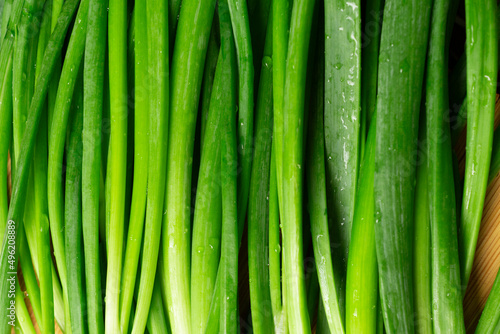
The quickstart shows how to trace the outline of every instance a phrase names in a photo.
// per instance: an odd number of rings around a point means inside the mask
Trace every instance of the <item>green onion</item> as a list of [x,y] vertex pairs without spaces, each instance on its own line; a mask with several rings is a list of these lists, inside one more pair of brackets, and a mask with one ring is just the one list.
[[32,263],[32,259],[28,245],[26,234],[23,225],[23,228],[17,236],[20,238],[19,245],[20,265],[23,275],[27,293],[30,297],[30,301],[32,306],[34,315],[37,323],[42,323],[40,292],[38,285],[37,280]]
[[274,325],[273,315],[269,307],[271,301],[269,268],[271,255],[268,250],[269,244],[269,208],[268,203],[270,199],[269,189],[270,185],[270,177],[273,119],[273,107],[272,46],[272,16],[269,16],[266,39],[260,72],[260,76],[255,115],[255,124],[254,155],[253,159],[249,194],[248,213],[248,254],[250,297],[250,304],[252,312],[252,324],[254,333],[267,333]]
[[459,231],[459,240],[461,279],[462,286],[466,286],[468,282],[472,268],[485,197],[493,136],[493,130],[498,60],[497,56],[498,48],[496,26],[496,2],[488,0],[484,0],[479,2],[466,0],[466,46],[467,68],[467,130],[465,175],[462,210]]
[[202,149],[209,115],[210,103],[213,87],[214,78],[219,56],[219,47],[217,39],[219,38],[217,16],[215,16],[212,25],[208,46],[204,71],[201,95],[200,111],[201,121],[200,146]]
[[251,173],[253,151],[254,93],[254,77],[253,56],[250,32],[250,26],[246,1],[232,0],[228,0],[228,2],[238,59],[239,80],[238,123],[238,158],[240,171],[238,175],[238,231],[241,239],[246,216]]
[[5,84],[1,87],[0,94],[0,99],[2,102],[0,105],[0,137],[4,138],[0,143],[0,220],[0,235],[4,235],[7,220],[8,210],[8,197],[7,170],[9,146],[12,139],[12,60],[12,56],[9,56],[8,63],[6,71],[3,76],[3,81]]
[[[53,280],[54,274],[52,266],[52,257],[50,237],[47,193],[48,149],[48,117],[44,112],[38,133],[34,151],[34,182],[35,194],[36,222],[35,227],[38,232],[36,241],[37,253],[33,257],[39,262],[35,269],[38,273],[38,278],[40,287],[42,322],[38,324],[42,331],[50,333],[54,332],[54,291]],[[40,31],[38,43],[37,56],[36,77],[38,77],[43,56],[50,34],[50,21],[51,19],[50,10],[51,1],[47,1],[44,10]],[[61,318],[60,314],[57,318]]]
[[104,326],[103,309],[101,295],[101,279],[99,245],[99,224],[101,153],[101,127],[102,117],[105,49],[106,43],[107,1],[95,0],[90,0],[88,14],[88,27],[87,31],[83,73],[84,78],[83,125],[83,137],[84,141],[82,163],[82,209],[83,241],[85,260],[85,281],[87,301],[87,316],[90,333],[104,333]]
[[164,308],[161,293],[161,289],[160,276],[157,272],[153,289],[151,302],[147,324],[147,328],[150,333],[161,333],[168,334],[168,321],[167,316],[164,312]]
[[217,271],[220,259],[220,255],[222,207],[221,184],[221,129],[224,105],[227,101],[222,99],[223,95],[227,89],[227,78],[223,77],[224,72],[222,58],[222,53],[217,50],[218,58],[214,79],[202,149],[196,195],[193,223],[191,261],[192,265],[191,278],[191,312],[192,330],[197,333],[203,333],[207,325],[211,302],[216,284]]
[[424,117],[420,121],[420,132],[419,136],[422,153],[417,167],[414,206],[413,269],[413,282],[412,286],[414,291],[415,329],[416,333],[429,334],[433,333],[432,320],[431,261],[431,250],[432,252],[430,218],[428,194],[428,165],[427,161],[428,157],[427,148],[425,113],[421,113]]
[[70,127],[69,141],[67,147],[67,160],[65,194],[65,208],[64,212],[65,228],[65,243],[66,259],[68,300],[70,308],[71,329],[72,333],[87,333],[86,301],[86,297],[84,285],[84,260],[83,256],[82,205],[82,155],[83,145],[82,140],[83,118],[83,84],[82,75],[83,71],[80,71],[76,86],[73,107],[74,112]]
[[303,129],[306,74],[309,41],[314,7],[314,0],[295,1],[292,11],[288,52],[286,67],[286,76],[284,92],[283,123],[283,200],[284,256],[284,263],[286,296],[285,305],[287,312],[289,328],[291,333],[309,333],[311,330],[305,294],[303,267],[302,214],[302,193],[303,183],[301,166],[304,162],[303,157]]
[[276,158],[277,155],[275,147],[274,134],[273,139],[271,154],[269,193],[269,278],[271,306],[275,332],[284,332],[288,325],[285,317],[286,313],[283,307],[282,298],[282,286],[282,278],[281,257],[282,255],[280,241],[280,217],[278,193]]
[[366,148],[360,172],[358,191],[356,197],[355,209],[352,230],[352,236],[347,271],[346,298],[346,327],[347,333],[377,333],[378,301],[378,274],[375,239],[374,205],[375,201],[374,196],[375,155],[376,125],[376,114],[373,114],[366,144]]
[[[272,4],[271,14],[272,18],[273,40],[272,44],[273,56],[273,137],[270,182],[270,195],[269,208],[270,212],[269,225],[269,242],[271,251],[270,256],[270,285],[271,301],[275,330],[277,332],[286,331],[288,324],[286,316],[286,309],[283,304],[286,299],[285,287],[283,283],[283,297],[281,290],[281,261],[285,254],[281,252],[280,235],[281,225],[278,223],[284,219],[283,200],[283,136],[284,94],[289,33],[292,5],[289,0],[274,0]],[[285,269],[283,266],[283,275]]]
[[200,1],[194,0],[184,0],[181,9],[171,67],[170,88],[170,110],[167,173],[164,223],[162,229],[162,249],[164,261],[164,267],[162,271],[162,278],[165,282],[166,302],[168,306],[171,329],[173,333],[191,333],[190,299],[190,229],[191,177],[195,127],[203,70],[212,20],[215,6],[215,0]]
[[108,174],[110,190],[109,201],[109,228],[110,232],[109,237],[108,260],[106,284],[105,332],[116,333],[120,332],[119,309],[119,303],[122,273],[123,247],[125,223],[125,203],[127,164],[127,126],[128,122],[127,85],[127,0],[109,0],[108,29],[109,39],[108,48],[109,56],[110,114],[111,122],[109,166],[110,173]]
[[25,303],[24,294],[17,280],[16,285],[15,301],[16,303],[16,331],[19,324],[19,326],[23,334],[35,334],[36,332],[31,319],[30,314],[27,308]]
[[[0,80],[3,84],[0,87],[0,101],[3,101],[0,105],[0,137],[5,139],[0,142],[0,235],[4,235],[8,211],[8,196],[7,173],[7,168],[8,152],[12,134],[12,107],[12,58],[10,51],[6,62],[3,74]],[[0,33],[0,40],[3,41],[7,28],[12,7],[12,0],[8,0],[4,5],[2,15],[2,19]]]
[[345,333],[344,318],[344,311],[339,304],[337,285],[340,278],[336,276],[333,266],[330,244],[330,236],[328,222],[328,217],[326,187],[324,128],[324,56],[320,55],[317,60],[315,80],[313,86],[314,95],[311,100],[311,108],[307,154],[308,167],[306,173],[307,179],[308,203],[311,225],[311,234],[315,260],[321,294],[321,302],[326,320],[331,332],[336,333]]
[[137,301],[137,308],[132,333],[142,333],[146,327],[147,317],[150,307],[157,266],[160,243],[163,205],[165,196],[165,180],[166,175],[169,115],[169,90],[168,33],[168,16],[166,4],[162,1],[153,1],[149,0],[146,2],[147,8],[147,34],[149,85],[149,133],[150,139],[149,148],[147,207],[145,232],[139,291]]
[[[238,316],[238,277],[239,223],[237,193],[237,174],[238,166],[236,126],[236,85],[237,71],[236,52],[230,23],[236,24],[233,15],[230,19],[231,1],[228,9],[228,4],[225,0],[221,0],[218,5],[221,30],[221,46],[222,74],[223,80],[228,86],[222,92],[220,99],[223,103],[221,122],[221,172],[222,206],[221,260],[219,268],[220,272],[220,305],[220,317],[219,332],[225,334],[238,332],[239,325]],[[241,69],[241,57],[240,60],[240,79],[243,75]],[[236,44],[238,46],[238,36],[235,32]],[[235,28],[236,33],[240,28]]]
[[122,287],[120,297],[120,324],[122,332],[126,332],[129,327],[132,304],[137,278],[137,271],[138,267],[144,227],[148,181],[148,167],[149,145],[148,136],[149,124],[149,93],[150,83],[148,79],[148,31],[146,1],[136,3],[130,28],[130,34],[134,33],[132,38],[128,38],[133,40],[134,60],[133,80],[134,90],[134,164],[131,207],[123,269]]
[[[375,202],[375,238],[379,277],[379,286],[386,333],[407,332],[414,332],[414,322],[413,291],[409,288],[412,283],[412,250],[415,174],[415,156],[418,133],[418,120],[421,97],[430,15],[431,2],[403,3],[397,1],[387,0],[385,4],[380,49],[377,89],[377,132],[375,162],[374,194]],[[401,18],[405,18],[408,24],[401,24]]]
[[451,4],[449,0],[436,0],[433,4],[427,65],[426,84],[426,104],[428,171],[428,201],[430,212],[429,216],[432,248],[431,253],[432,317],[433,329],[435,333],[446,332],[465,333],[460,282],[454,183],[450,134],[450,129],[447,119],[448,107],[447,84],[447,55],[446,32],[448,13]]
[[357,185],[360,143],[361,89],[361,77],[360,73],[361,59],[361,22],[360,1],[353,1],[349,2],[329,0],[325,3],[325,114],[324,118],[325,136],[325,152],[327,156],[326,166],[329,221],[333,243],[340,244],[335,257],[336,261],[341,260],[336,273],[340,284],[338,297],[340,301],[340,307],[345,307],[345,272],[347,265],[348,253],[354,209],[355,197]]

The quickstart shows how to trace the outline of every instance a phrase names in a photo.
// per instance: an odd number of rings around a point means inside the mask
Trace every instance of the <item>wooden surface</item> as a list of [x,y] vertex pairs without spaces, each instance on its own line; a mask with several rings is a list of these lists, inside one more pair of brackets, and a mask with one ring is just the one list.
[[[467,331],[469,333],[473,333],[479,319],[500,266],[500,174],[495,177],[488,187],[485,202],[481,227],[479,233],[475,259],[469,284],[464,299],[464,314]],[[240,306],[240,308],[249,309],[248,277],[248,272],[240,273]],[[465,156],[465,132],[455,145],[455,149],[459,162],[459,169],[463,175]],[[242,246],[242,254],[240,254],[240,269],[247,268],[246,249],[245,237]],[[497,95],[497,102],[495,120],[495,129],[500,122],[500,102]],[[29,310],[38,334],[39,330],[29,303],[28,299],[26,298]],[[62,333],[60,329],[56,326],[56,333]],[[21,285],[24,290],[24,284]]]

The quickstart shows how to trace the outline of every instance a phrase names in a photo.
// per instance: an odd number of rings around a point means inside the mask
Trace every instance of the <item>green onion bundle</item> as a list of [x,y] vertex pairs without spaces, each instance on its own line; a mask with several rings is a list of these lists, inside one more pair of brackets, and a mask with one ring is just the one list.
[[[498,12],[495,0],[466,1],[462,12],[458,0],[373,0],[0,0],[0,231],[3,235],[0,265],[0,332],[39,333],[272,333],[463,333],[473,325],[465,324],[462,300],[472,271],[487,185],[495,181],[500,167],[500,136],[494,128],[498,58]],[[500,329],[500,278],[498,274],[476,332],[497,333]],[[465,169],[462,175],[454,147],[466,137]]]

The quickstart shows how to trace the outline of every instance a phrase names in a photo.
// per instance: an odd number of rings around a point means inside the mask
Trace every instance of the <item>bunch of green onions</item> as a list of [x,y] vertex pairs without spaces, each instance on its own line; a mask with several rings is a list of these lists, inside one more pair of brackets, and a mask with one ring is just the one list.
[[[498,58],[497,8],[494,0],[465,0],[465,42],[456,24],[459,0],[349,0],[0,0],[0,233],[4,233],[0,263],[0,332],[39,333],[312,333],[465,333],[462,301],[472,268],[487,186],[500,170],[500,134],[493,136]],[[500,273],[476,333],[497,333],[500,329]],[[463,182],[452,147],[467,125],[465,167]],[[466,42],[462,57],[457,62],[452,45]]]

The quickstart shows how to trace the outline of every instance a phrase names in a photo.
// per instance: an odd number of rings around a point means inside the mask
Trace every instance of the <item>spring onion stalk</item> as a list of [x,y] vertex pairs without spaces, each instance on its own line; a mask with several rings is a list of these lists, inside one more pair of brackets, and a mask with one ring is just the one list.
[[[342,268],[346,268],[356,189],[356,182],[358,175],[360,117],[361,113],[361,77],[360,73],[361,59],[361,17],[359,1],[348,2],[328,0],[325,5],[325,146],[327,157],[327,187],[329,203],[330,223],[332,229],[332,236],[336,236],[333,242],[341,244],[338,258],[342,259]],[[343,305],[344,296],[345,277],[340,277],[342,291],[339,297]],[[344,139],[339,142],[338,138]]]
[[214,79],[219,56],[219,46],[217,41],[219,33],[218,30],[218,23],[215,15],[212,25],[208,46],[204,71],[201,95],[200,111],[201,123],[200,146],[202,149],[204,140],[209,113],[211,96],[212,94]]
[[431,274],[433,307],[432,308],[433,329],[434,333],[465,333],[460,282],[460,277],[456,215],[451,143],[450,136],[450,128],[447,121],[448,105],[447,59],[446,30],[449,9],[451,4],[449,0],[436,0],[433,4],[427,65],[426,86],[426,100],[428,184],[429,217],[431,230]]
[[32,260],[26,235],[24,227],[18,236],[20,240],[19,245],[20,265],[23,275],[27,293],[29,295],[35,318],[38,324],[42,322],[40,294],[40,290],[38,286],[37,279],[32,264]]
[[[220,0],[218,6],[218,11],[220,20],[221,40],[221,49],[220,53],[222,58],[223,80],[227,85],[220,98],[224,102],[223,105],[221,121],[222,129],[220,137],[221,143],[221,172],[222,206],[221,260],[219,268],[221,277],[220,282],[221,286],[220,293],[220,314],[219,333],[237,333],[239,328],[238,313],[238,261],[239,239],[238,229],[239,222],[237,198],[237,177],[238,163],[237,146],[236,105],[237,96],[236,91],[237,65],[235,45],[231,28],[231,22],[235,27],[235,16],[231,14],[231,1]],[[236,28],[234,37],[238,46],[238,36],[236,32],[240,28]],[[240,79],[242,75],[242,62],[240,57]],[[246,7],[240,3],[241,9]],[[252,67],[254,61],[250,58]],[[253,86],[253,80],[249,83]],[[240,52],[243,50],[240,45]]]
[[465,175],[463,201],[459,231],[460,265],[462,286],[467,286],[472,268],[485,197],[492,146],[498,60],[498,48],[496,26],[496,2],[487,0],[473,2],[468,0],[466,4],[466,46],[467,68],[467,130]]
[[[272,0],[272,10],[271,8],[273,36],[272,56],[273,62],[273,143],[271,169],[274,163],[275,172],[271,172],[270,181],[270,194],[274,197],[274,189],[276,189],[276,201],[272,196],[270,199],[270,211],[269,234],[270,249],[274,251],[270,259],[270,270],[271,298],[275,328],[276,332],[285,332],[288,327],[288,322],[286,316],[286,309],[282,303],[286,300],[285,285],[283,280],[283,295],[281,291],[281,258],[285,256],[284,249],[282,250],[280,246],[280,231],[283,232],[279,223],[284,221],[283,198],[283,158],[284,94],[287,58],[290,22],[290,18],[292,9],[292,3],[288,0]],[[276,180],[274,185],[272,180]],[[283,275],[285,269],[283,265]]]
[[[127,108],[128,112],[127,131],[127,141],[126,176],[125,207],[125,211],[124,215],[125,219],[123,239],[123,251],[125,252],[131,216],[133,191],[134,185],[134,171],[135,165],[134,161],[135,155],[134,144],[136,140],[134,132],[135,130],[135,118],[134,99],[135,95],[134,91],[135,87],[135,52],[134,48],[135,30],[135,10],[128,5],[129,11],[128,15],[127,40],[127,60],[126,67],[127,73],[127,91],[131,93],[127,97]],[[145,204],[144,194],[136,195],[136,202],[132,204],[142,208]],[[144,215],[145,207],[135,212]],[[147,162],[143,165],[139,164],[138,168],[147,166]],[[143,217],[142,222],[145,222]]]
[[485,307],[483,311],[477,327],[475,333],[480,334],[492,334],[500,332],[500,310],[498,307],[498,303],[500,299],[500,271],[499,271],[496,278],[492,288],[489,294]]
[[41,125],[38,134],[38,139],[35,145],[34,178],[36,217],[36,228],[38,232],[36,242],[38,262],[38,279],[40,284],[40,288],[42,305],[42,323],[40,323],[41,330],[46,331],[50,333],[54,331],[54,301],[52,281],[52,253],[50,247],[50,239],[49,218],[47,196],[47,137],[47,116],[43,114]]
[[273,83],[272,74],[272,16],[270,16],[270,23],[267,27],[266,39],[260,72],[260,76],[256,107],[254,150],[249,194],[248,213],[248,263],[249,269],[250,303],[252,314],[252,324],[254,333],[267,333],[274,325],[272,313],[268,306],[271,304],[269,264],[270,266],[269,251],[269,196],[272,138],[273,94],[272,87]]
[[[31,319],[29,312],[25,303],[24,294],[20,286],[18,280],[16,283],[15,301],[16,303],[16,323],[20,325],[21,333],[26,334],[35,334],[36,332]],[[17,332],[17,327],[16,330]]]
[[9,57],[6,71],[3,75],[3,81],[5,84],[1,87],[0,94],[0,137],[4,139],[0,143],[0,220],[0,236],[4,235],[7,220],[8,210],[8,186],[7,181],[8,169],[8,152],[11,141],[12,129],[12,56]]
[[277,183],[280,213],[283,213],[282,207],[283,197],[282,181],[283,167],[283,120],[284,94],[286,70],[288,47],[290,21],[290,17],[292,9],[292,3],[288,0],[274,0],[272,4],[272,12],[273,18],[272,22],[273,30],[273,114],[273,141],[275,149],[275,155],[277,174]]
[[[18,98],[25,101],[14,103],[13,114],[14,118],[13,127],[14,133],[22,134],[25,128],[25,122],[19,122],[19,120],[25,119],[29,103],[33,95],[36,79],[36,65],[38,37],[38,29],[35,34],[29,34],[28,39],[28,44],[26,48],[27,56],[25,66],[26,66],[21,78],[16,76],[16,71],[13,72],[13,87],[24,87],[22,92],[13,93],[14,102]],[[30,253],[34,255],[32,259],[39,260],[34,257],[37,253],[37,246],[40,242],[39,235],[37,227],[38,223],[36,219],[39,214],[38,209],[40,209],[36,202],[41,202],[46,195],[46,191],[35,187],[35,173],[38,169],[38,177],[45,178],[40,173],[38,166],[34,164],[31,168],[28,184],[28,192],[34,196],[29,196],[26,203],[27,207],[33,208],[33,210],[28,210],[24,215],[25,232],[27,236]],[[31,31],[39,28],[39,24],[38,20],[34,20],[26,30]],[[21,140],[18,136],[14,136],[14,159],[19,156],[19,152],[15,153],[16,147],[16,143]],[[35,149],[35,155],[37,150],[36,146],[40,146],[41,143],[37,142]],[[16,84],[16,80],[24,82],[20,85]],[[14,60],[15,62],[16,48],[14,48]],[[21,41],[16,37],[16,43]],[[18,74],[22,71],[17,71]]]
[[[54,69],[55,58],[61,53],[62,46],[67,30],[79,3],[79,0],[68,0],[63,7],[58,23],[48,43],[41,66],[38,82],[31,104],[23,140],[23,145],[19,156],[17,165],[8,217],[14,237],[16,228],[22,228],[22,220],[28,184],[29,168],[32,159],[36,134],[41,115],[43,105],[48,88],[48,84]],[[8,272],[4,271],[0,276],[0,305],[6,308],[9,301],[7,293],[8,288]],[[9,260],[8,247],[6,242],[4,242],[0,259],[0,263],[6,268],[11,268],[15,270],[18,261],[16,254]],[[0,53],[0,68],[3,64],[4,47],[8,48],[7,43],[3,43]],[[7,328],[7,318],[3,317],[0,321],[0,328]]]
[[[44,112],[38,132],[34,153],[34,178],[36,218],[37,241],[36,239],[37,254],[33,256],[35,261],[39,261],[35,269],[38,273],[38,277],[40,288],[42,321],[39,325],[41,331],[49,333],[54,332],[54,295],[53,278],[49,220],[48,217],[47,184],[48,152],[48,123],[47,114]],[[38,76],[43,56],[50,34],[50,9],[51,1],[47,1],[45,7],[42,19],[38,43],[37,57],[36,76]]]
[[338,296],[342,308],[345,304],[345,272],[347,265],[348,253],[357,184],[360,145],[361,87],[361,22],[360,1],[346,2],[342,1],[326,0],[325,5],[325,116],[324,120],[325,130],[325,150],[327,157],[326,171],[328,200],[331,235],[335,244],[340,244],[340,248],[335,250],[338,255],[334,257],[340,260],[341,266],[335,265],[341,270],[337,273],[340,284],[340,292]]
[[285,333],[288,324],[286,319],[282,301],[282,287],[282,272],[281,261],[282,251],[280,243],[280,216],[278,196],[276,158],[275,143],[273,140],[271,155],[269,191],[269,266],[269,279],[271,306],[273,317],[274,327],[275,333]]
[[[4,84],[0,87],[0,115],[0,137],[5,139],[0,142],[0,236],[4,235],[8,211],[8,193],[7,174],[8,152],[11,141],[12,129],[12,78],[12,56],[9,54],[4,72],[1,80]],[[8,0],[5,4],[3,9],[0,35],[0,39],[2,40],[6,32],[12,5],[12,0]]]
[[[377,89],[377,129],[374,188],[375,208],[375,236],[379,278],[379,284],[385,329],[389,333],[414,332],[414,321],[413,292],[409,287],[412,283],[412,248],[415,176],[415,155],[418,136],[418,123],[430,17],[431,1],[425,1],[402,3],[397,1],[387,0],[385,4],[380,49]],[[402,16],[412,24],[401,25]]]
[[[226,312],[220,308],[224,306],[225,299],[221,299],[221,297],[224,293],[224,285],[220,276],[224,275],[224,272],[219,268],[215,281],[215,287],[214,296],[211,302],[207,321],[206,322],[206,327],[201,328],[206,328],[205,333],[215,333],[219,331],[223,325],[221,321],[227,322],[227,318],[225,318]],[[215,93],[221,95],[226,89],[223,76],[228,74],[223,69],[224,64],[220,63],[221,68],[217,68],[214,81],[215,89],[219,88],[222,93]],[[212,102],[223,105],[220,107],[213,107],[216,109],[225,108],[223,99],[219,99]],[[245,23],[241,21],[242,17],[236,16],[232,21],[234,27],[234,20],[237,20],[240,25]],[[238,243],[241,242],[242,233],[238,233]],[[242,35],[244,36],[248,33],[243,30]],[[220,62],[222,56],[220,51],[219,56]],[[225,27],[230,31],[232,27]],[[193,243],[193,250],[197,249]],[[228,330],[224,326],[221,330]],[[245,63],[246,68],[247,70],[249,65]],[[239,210],[238,219],[241,218]],[[193,268],[197,267],[196,266],[193,261]],[[238,228],[243,228],[241,224]],[[230,13],[231,11],[231,7],[229,7]],[[244,9],[242,13],[246,13]],[[210,276],[212,279],[216,277]],[[194,294],[192,298],[196,298]],[[225,8],[224,3],[222,8]],[[242,224],[242,221],[238,222]]]
[[108,27],[109,41],[108,45],[109,59],[110,97],[110,113],[111,121],[109,166],[110,174],[108,174],[110,184],[109,208],[110,212],[109,221],[110,232],[109,237],[108,260],[106,283],[106,305],[105,332],[115,333],[120,331],[119,312],[119,302],[121,285],[125,216],[125,202],[127,167],[127,130],[128,118],[127,89],[127,2],[123,0],[110,0],[109,5]]
[[240,171],[238,175],[238,230],[241,238],[246,217],[252,164],[254,108],[254,69],[252,45],[250,34],[250,26],[246,1],[232,0],[228,0],[228,3],[238,59],[239,80],[238,123],[238,158]]
[[190,299],[190,224],[191,182],[192,160],[197,113],[203,70],[215,5],[215,0],[200,1],[194,0],[184,0],[181,8],[171,66],[170,95],[170,111],[168,151],[167,173],[164,223],[162,229],[162,248],[164,263],[161,279],[165,281],[166,294],[171,330],[175,333],[191,333]]
[[[111,185],[110,183],[112,178],[108,177],[106,178],[105,189],[105,238],[106,254],[108,257],[109,245],[109,237],[110,209],[110,204]],[[106,166],[106,176],[111,175],[111,163],[110,159],[111,153],[111,145],[109,145],[106,161],[107,161]],[[109,139],[109,144],[112,142]]]
[[[456,130],[459,134],[463,129],[466,121],[467,107],[466,99],[467,89],[467,67],[466,69],[467,61],[466,52],[463,53],[451,71],[449,78],[449,82],[450,104],[451,110],[456,110],[460,108],[459,114],[455,115],[456,119],[451,119],[456,123],[452,123],[452,130]],[[496,37],[499,38],[500,34],[500,26],[498,23],[500,19],[500,11],[497,6],[496,13]],[[452,4],[453,6],[457,6],[458,1],[454,0]],[[454,7],[452,10],[456,10]]]
[[308,196],[308,203],[311,225],[311,233],[315,260],[319,283],[321,291],[323,310],[328,325],[333,333],[345,333],[343,317],[344,312],[338,303],[338,291],[336,287],[336,280],[331,253],[328,221],[326,187],[326,175],[324,154],[325,150],[324,143],[324,133],[323,116],[324,106],[323,102],[324,86],[324,58],[320,56],[315,70],[316,74],[313,86],[314,95],[311,99],[311,110],[309,126],[310,137],[308,139],[307,159],[310,163],[306,171]]
[[314,8],[314,0],[296,1],[293,5],[290,28],[290,35],[286,67],[286,76],[284,93],[283,120],[283,203],[284,255],[286,298],[285,306],[287,310],[289,328],[291,333],[310,333],[311,329],[306,300],[303,269],[302,210],[302,193],[303,183],[301,166],[303,162],[303,129],[304,107],[306,75],[308,48]]
[[361,138],[360,161],[363,159],[366,146],[366,139],[372,118],[376,108],[376,102],[378,67],[378,61],[380,42],[380,37],[384,4],[385,0],[367,1],[364,12],[363,33],[363,37],[362,41],[363,45],[361,59],[361,117],[360,132]]
[[[462,134],[465,128],[467,120],[467,102],[466,91],[467,87],[466,70],[466,59],[465,54],[458,61],[450,75],[450,104],[452,112],[458,108],[458,113],[451,115],[452,119],[451,127],[452,131],[452,144],[454,145]],[[497,39],[500,38],[500,15],[500,10],[497,6],[496,15],[496,20],[497,24],[496,35]],[[453,0],[452,5],[456,8],[458,0]],[[448,23],[449,23],[454,16],[450,17]],[[456,11],[455,8],[451,9]]]
[[168,14],[166,4],[162,1],[153,1],[147,0],[147,19],[148,25],[147,33],[149,85],[150,89],[149,102],[149,111],[150,115],[149,132],[150,139],[149,146],[148,187],[146,220],[140,282],[136,313],[132,333],[142,333],[145,329],[153,291],[157,266],[160,243],[163,207],[165,195],[165,174],[167,162],[169,107],[169,89],[168,28]]
[[[72,98],[84,51],[86,27],[88,12],[88,0],[76,3],[80,5],[77,14],[76,23],[73,28],[67,49],[64,64],[59,81],[59,85],[53,106],[51,106],[50,94],[52,90],[54,79],[49,80],[49,94],[47,99],[48,103],[49,117],[53,108],[50,124],[48,155],[47,188],[48,208],[50,223],[50,229],[55,258],[62,286],[65,305],[66,330],[70,330],[70,308],[68,299],[66,261],[64,235],[64,198],[62,193],[63,185],[62,177],[64,149],[69,118],[72,102]],[[59,56],[54,54],[51,63],[53,74],[59,74]],[[44,78],[40,68],[39,81]],[[62,41],[66,36],[61,36]]]
[[69,141],[67,147],[67,160],[65,194],[65,207],[64,211],[65,225],[65,246],[66,257],[68,300],[70,307],[70,311],[71,327],[72,333],[87,333],[86,298],[84,284],[84,260],[83,256],[82,203],[82,155],[83,145],[82,140],[83,118],[83,81],[80,73],[75,89],[74,106],[74,112],[70,126],[70,130]]
[[226,80],[222,52],[218,52],[218,60],[213,84],[212,93],[207,122],[203,143],[198,180],[194,214],[191,259],[192,263],[191,280],[191,312],[192,330],[197,333],[203,333],[207,325],[211,302],[216,284],[217,271],[220,259],[220,255],[222,207],[221,186],[221,137],[222,133],[221,126],[223,115],[222,111],[227,101],[223,99],[228,84]]
[[347,272],[346,299],[346,327],[347,333],[377,333],[378,303],[378,274],[375,242],[374,199],[373,190],[375,167],[376,114],[371,116],[372,120],[367,139],[365,154],[360,171],[359,186],[356,196],[355,210],[352,231],[352,237],[349,256]]
[[143,233],[146,210],[146,204],[149,145],[148,137],[149,107],[148,52],[148,46],[146,1],[136,3],[134,10],[133,23],[130,29],[134,29],[134,45],[132,49],[135,51],[134,58],[133,82],[135,86],[134,93],[134,168],[132,197],[130,217],[123,270],[122,286],[120,298],[120,324],[122,332],[126,332],[129,327],[130,315],[136,282],[137,272]]
[[[316,97],[313,85],[317,81],[316,78],[318,74],[316,65],[321,61],[319,57],[315,57],[320,47],[324,53],[324,43],[318,44],[318,39],[321,43],[323,38],[318,38],[319,33],[324,31],[324,18],[320,15],[321,2],[315,2],[310,35],[310,41],[308,46],[307,69],[306,80],[304,113],[303,138],[308,138],[309,130],[310,115],[312,114],[312,106],[314,105],[312,102]],[[306,214],[304,217],[304,225],[303,234],[305,255],[304,259],[307,259],[309,255],[313,255],[314,251],[312,247],[311,231],[310,226],[310,216]],[[308,139],[303,140],[303,152],[306,152],[308,144]],[[306,193],[304,203],[307,203],[307,191]],[[308,275],[306,271],[306,285]],[[303,174],[305,178],[305,168]]]
[[219,333],[220,317],[220,308],[221,302],[220,304],[221,291],[221,276],[218,271],[215,286],[216,284],[216,288],[214,292],[213,297],[210,308],[210,312],[208,318],[206,327],[204,333],[207,334],[214,334]]
[[[53,261],[51,264],[52,282],[54,302],[54,316],[59,328],[66,333],[71,333],[71,331],[66,329],[66,324],[69,324],[69,320],[66,319],[65,310],[66,310],[65,305],[61,284],[58,277],[56,268]],[[69,315],[69,308],[68,313]]]
[[428,192],[428,170],[426,140],[426,122],[421,120],[420,123],[420,136],[421,154],[416,173],[416,180],[414,208],[413,267],[413,282],[415,318],[415,333],[428,334],[433,333],[432,315],[431,262],[431,231]]
[[101,280],[99,244],[100,194],[101,148],[101,129],[103,102],[104,66],[106,45],[107,0],[90,0],[88,14],[88,27],[87,31],[83,73],[84,78],[83,125],[83,132],[82,181],[82,209],[83,241],[85,260],[85,285],[86,289],[88,329],[90,333],[104,333],[104,326],[103,309],[101,295]]
[[[50,133],[53,116],[55,103],[57,97],[57,93],[59,82],[61,72],[62,64],[61,56],[57,56],[53,77],[52,76],[47,97],[48,107],[48,115],[49,133]],[[64,0],[52,0],[51,25],[51,32],[54,32],[57,22],[59,16],[61,12]]]
[[160,275],[157,274],[155,278],[150,309],[147,324],[147,328],[149,333],[159,333],[168,334],[168,324],[167,316],[164,312],[164,307],[161,295],[160,279]]
[[[67,49],[63,68],[61,74],[60,83],[54,108],[54,112],[49,139],[48,181],[48,199],[51,235],[54,249],[54,253],[63,290],[64,295],[67,296],[67,278],[65,248],[64,237],[64,212],[62,191],[63,187],[62,179],[64,148],[66,137],[66,133],[74,89],[82,58],[84,49],[86,26],[88,11],[88,1],[84,0],[81,4],[77,14],[78,18],[77,23],[72,31],[69,44]],[[39,76],[39,81],[43,78],[41,72]]]

